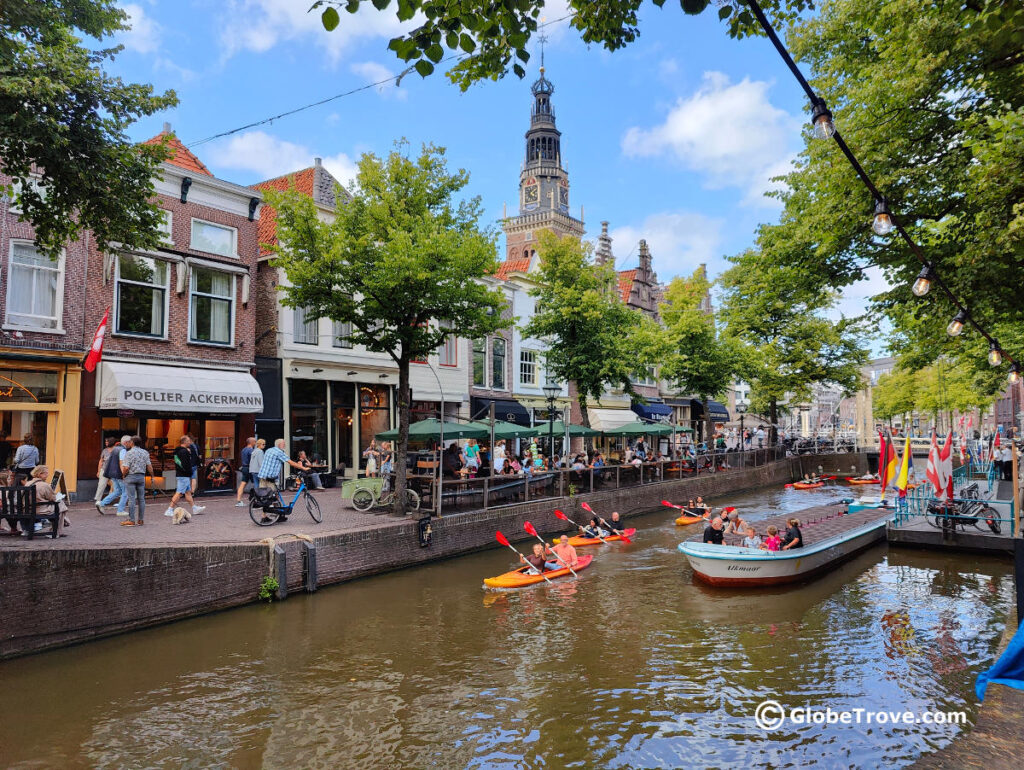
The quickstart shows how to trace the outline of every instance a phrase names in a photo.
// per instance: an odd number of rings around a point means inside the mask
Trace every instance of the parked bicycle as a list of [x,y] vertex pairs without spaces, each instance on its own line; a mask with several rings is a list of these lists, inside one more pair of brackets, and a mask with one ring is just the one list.
[[[342,486],[342,499],[351,499],[353,507],[364,512],[376,507],[390,506],[395,500],[394,492],[391,487],[389,478],[381,477],[372,478],[358,478],[345,481]],[[420,510],[420,496],[416,491],[406,487],[406,506],[408,510]]]
[[943,503],[936,501],[929,503],[926,518],[930,524],[944,531],[955,532],[958,526],[965,531],[969,525],[981,530],[981,522],[985,523],[994,534],[1001,534],[1001,527],[998,518],[998,512],[980,500],[969,500],[960,503],[950,502]]
[[280,491],[264,493],[257,489],[249,504],[249,516],[259,526],[268,526],[287,519],[293,512],[297,503],[301,497],[305,509],[316,523],[321,523],[323,519],[319,504],[306,486],[306,481],[309,475],[307,472],[299,472],[297,476],[299,483],[294,496],[289,503],[285,504]]

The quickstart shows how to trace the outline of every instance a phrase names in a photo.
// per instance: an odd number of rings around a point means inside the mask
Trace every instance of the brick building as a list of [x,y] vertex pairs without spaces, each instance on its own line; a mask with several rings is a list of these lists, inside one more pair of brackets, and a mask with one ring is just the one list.
[[183,433],[190,433],[197,441],[204,462],[199,474],[199,489],[210,492],[233,490],[238,454],[245,438],[254,432],[254,415],[263,410],[263,395],[251,372],[255,364],[255,310],[249,296],[258,258],[257,219],[262,198],[255,190],[215,178],[201,161],[178,141],[165,123],[164,131],[149,142],[167,141],[172,154],[154,180],[159,204],[166,212],[162,244],[154,251],[124,250],[104,254],[90,247],[84,271],[84,327],[90,336],[109,307],[110,317],[102,361],[94,374],[83,373],[78,461],[81,492],[88,494],[96,474],[97,458],[106,436],[141,435],[165,486],[173,486],[174,466],[171,453]]

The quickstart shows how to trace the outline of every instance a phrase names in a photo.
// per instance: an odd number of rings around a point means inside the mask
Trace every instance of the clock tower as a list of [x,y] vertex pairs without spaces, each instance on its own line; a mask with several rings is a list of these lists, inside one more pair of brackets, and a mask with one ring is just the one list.
[[562,164],[561,133],[557,128],[551,99],[555,86],[546,78],[542,49],[540,75],[531,88],[533,99],[530,117],[530,126],[525,135],[525,157],[520,174],[518,215],[506,218],[503,225],[506,236],[506,260],[531,260],[534,255],[539,231],[547,229],[559,236],[571,235],[581,239],[585,231],[583,220],[569,215],[569,182],[568,173]]

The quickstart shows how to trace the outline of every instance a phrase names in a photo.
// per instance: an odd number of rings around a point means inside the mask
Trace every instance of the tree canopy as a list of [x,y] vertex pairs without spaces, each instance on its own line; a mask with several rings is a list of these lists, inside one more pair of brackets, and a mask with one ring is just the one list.
[[[310,318],[323,317],[351,326],[350,342],[390,356],[399,368],[399,435],[395,466],[405,468],[411,403],[409,367],[412,360],[425,360],[451,333],[467,339],[483,336],[505,325],[500,313],[505,297],[478,280],[496,270],[496,234],[480,227],[481,206],[478,198],[456,202],[453,197],[469,183],[466,171],[449,172],[442,147],[424,146],[417,157],[410,157],[407,144],[401,141],[385,159],[366,153],[359,160],[355,192],[349,200],[339,192],[337,209],[331,221],[325,221],[309,196],[293,191],[267,193],[268,202],[277,209],[277,237],[275,265],[284,269],[290,285],[282,286],[282,305],[304,308]],[[405,473],[396,474],[396,511],[404,512]]]
[[659,337],[655,321],[622,303],[617,292],[617,278],[612,265],[597,265],[590,262],[591,245],[571,236],[558,237],[546,229],[539,234],[537,251],[540,262],[536,278],[540,285],[530,293],[537,298],[537,310],[521,331],[526,336],[544,340],[548,343],[544,356],[547,370],[560,380],[575,382],[584,425],[590,427],[588,403],[598,401],[607,388],[620,388],[632,395],[632,379],[657,362]]
[[111,0],[5,0],[0,6],[0,170],[15,180],[8,190],[25,219],[33,224],[40,249],[55,255],[65,243],[89,229],[101,251],[114,242],[130,247],[155,247],[162,214],[153,201],[153,173],[167,153],[163,145],[137,145],[128,140],[126,129],[137,119],[178,103],[172,91],[157,96],[149,85],[127,83],[106,73],[102,66],[122,49],[117,47],[94,50],[83,46],[79,34],[101,41],[126,27],[127,14]]

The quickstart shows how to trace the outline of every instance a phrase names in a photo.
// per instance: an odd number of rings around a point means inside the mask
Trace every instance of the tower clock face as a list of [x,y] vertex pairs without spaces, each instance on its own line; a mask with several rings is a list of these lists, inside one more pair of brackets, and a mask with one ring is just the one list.
[[531,204],[537,204],[539,201],[539,186],[536,184],[532,184],[524,187],[524,203],[528,205]]
[[569,200],[569,189],[567,183],[563,180],[560,185],[559,190],[559,204],[564,209],[568,208]]

